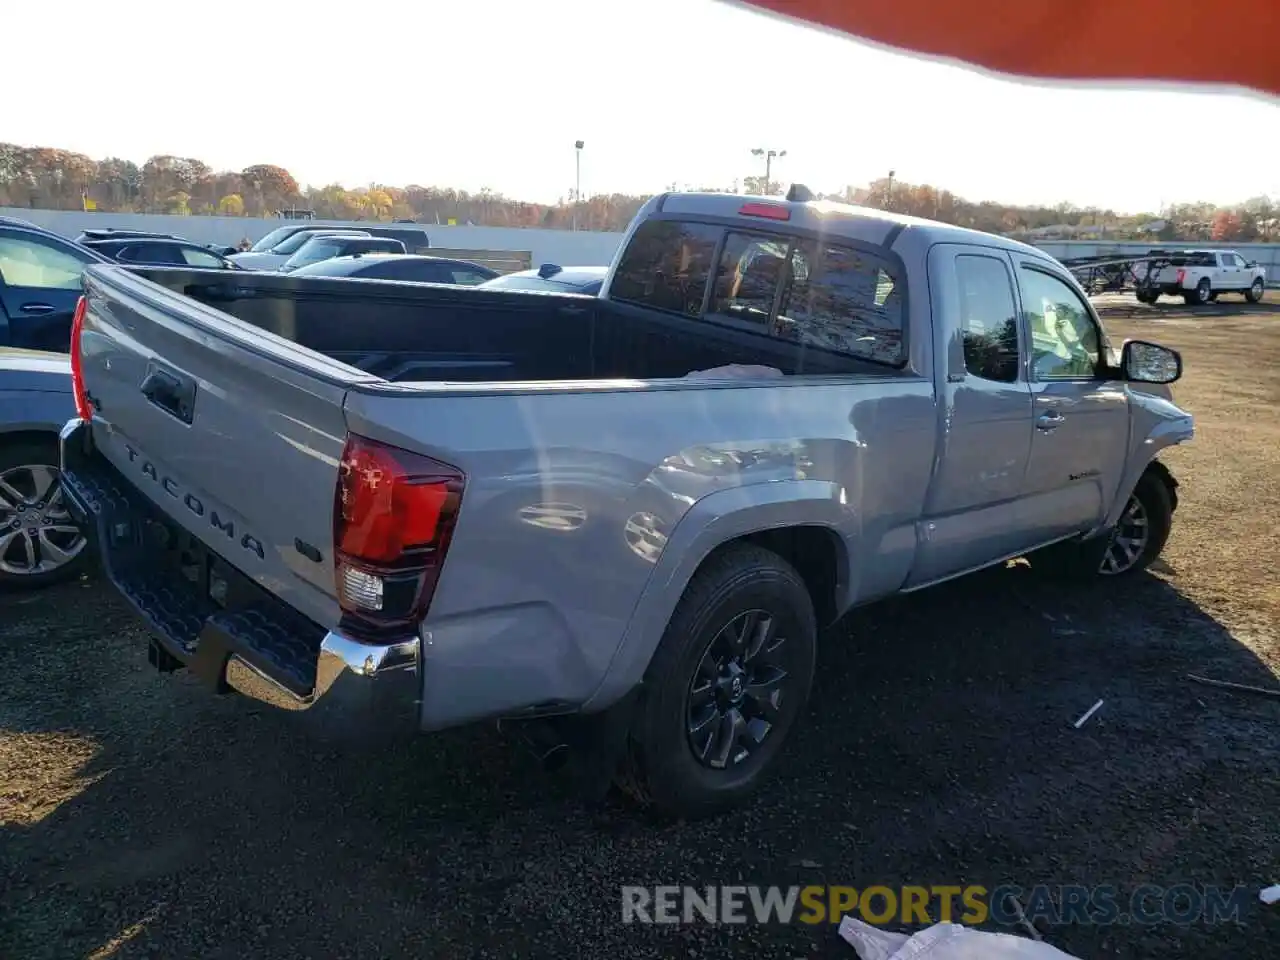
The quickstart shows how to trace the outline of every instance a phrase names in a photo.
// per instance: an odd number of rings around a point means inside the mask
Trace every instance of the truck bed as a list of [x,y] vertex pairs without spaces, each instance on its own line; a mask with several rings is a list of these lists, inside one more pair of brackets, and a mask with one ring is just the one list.
[[733,363],[769,365],[787,374],[865,374],[879,377],[896,375],[896,371],[853,358],[815,350],[742,327],[735,329],[578,295],[531,293],[380,281],[278,276],[266,273],[237,276],[178,268],[130,268],[129,272],[298,345],[388,381],[509,382],[672,378]]

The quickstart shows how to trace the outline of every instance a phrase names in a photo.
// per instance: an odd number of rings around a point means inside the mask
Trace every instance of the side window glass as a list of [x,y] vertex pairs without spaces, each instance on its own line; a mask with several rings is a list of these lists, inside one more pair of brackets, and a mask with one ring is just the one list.
[[462,269],[452,269],[452,278],[454,283],[460,285],[476,285],[484,281],[485,277],[470,270]]
[[75,290],[80,288],[83,269],[87,262],[59,248],[29,238],[0,236],[0,276],[7,285],[45,289]]
[[800,343],[893,366],[899,366],[905,361],[901,285],[892,264],[870,253],[842,246],[802,243],[793,247],[775,327],[777,335]]
[[702,224],[673,221],[651,220],[640,225],[620,259],[611,288],[612,298],[694,317],[698,316],[711,273],[715,249],[723,228]]
[[1018,379],[1019,344],[1017,314],[1010,276],[1004,263],[992,257],[977,255],[958,255],[954,261],[959,294],[960,324],[966,370],[969,375],[992,381],[1010,383]]
[[1032,373],[1040,380],[1090,378],[1096,375],[1101,360],[1099,332],[1087,308],[1077,293],[1065,281],[1038,270],[1025,267],[1019,272],[1023,306],[1031,336]]
[[788,242],[779,239],[732,232],[727,235],[717,270],[710,312],[762,325],[767,323],[772,312],[774,298],[784,274],[787,261]]
[[187,265],[205,268],[222,268],[222,261],[213,254],[189,248],[181,248],[181,254]]

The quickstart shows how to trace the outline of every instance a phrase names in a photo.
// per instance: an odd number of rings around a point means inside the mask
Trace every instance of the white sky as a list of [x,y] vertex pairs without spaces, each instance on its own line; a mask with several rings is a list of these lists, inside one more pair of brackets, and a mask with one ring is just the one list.
[[303,184],[418,184],[499,191],[515,198],[545,202],[567,194],[574,182],[574,140],[583,138],[583,192],[655,192],[670,183],[719,186],[762,171],[751,147],[787,149],[773,175],[823,191],[863,184],[894,169],[899,180],[943,186],[969,199],[1097,205],[1135,213],[1182,199],[1230,203],[1265,192],[1280,197],[1280,103],[1241,93],[1020,84],[940,62],[919,60],[714,0],[364,0],[354,6],[329,0],[196,4],[157,0],[64,0],[55,4],[8,0],[5,5],[5,76],[31,78],[24,88],[9,87],[0,103],[0,140],[143,160],[158,152],[195,157],[217,168],[239,169],[258,161],[283,165]]

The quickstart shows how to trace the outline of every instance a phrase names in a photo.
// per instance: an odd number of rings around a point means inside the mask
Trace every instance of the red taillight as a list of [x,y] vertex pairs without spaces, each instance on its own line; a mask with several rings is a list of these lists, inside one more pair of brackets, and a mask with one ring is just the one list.
[[78,418],[87,421],[92,418],[93,411],[84,382],[81,343],[81,336],[87,305],[86,297],[82,295],[78,300],[73,317],[70,339],[70,360],[74,400]]
[[348,613],[376,624],[412,621],[424,614],[437,580],[459,508],[465,478],[458,470],[428,457],[355,435],[348,436],[339,469],[334,512],[335,568],[340,606]]
[[748,202],[741,207],[739,211],[740,215],[759,217],[776,220],[785,221],[790,220],[790,209],[783,205],[771,203],[753,202]]
[[1180,287],[1183,283],[1185,278],[1186,273],[1185,269],[1179,268],[1177,271],[1177,283]]

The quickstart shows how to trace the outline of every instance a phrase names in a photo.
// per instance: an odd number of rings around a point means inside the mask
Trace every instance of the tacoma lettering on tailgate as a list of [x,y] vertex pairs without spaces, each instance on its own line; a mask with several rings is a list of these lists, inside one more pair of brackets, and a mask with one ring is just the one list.
[[207,508],[201,500],[190,492],[184,492],[176,481],[166,475],[160,473],[152,462],[148,460],[129,444],[124,445],[131,463],[140,463],[142,475],[149,478],[163,489],[169,496],[179,501],[192,513],[197,517],[208,520],[213,527],[220,531],[232,542],[238,542],[241,547],[257,555],[259,559],[265,560],[265,551],[261,541],[246,532],[241,531],[238,540],[234,522],[230,519],[221,518],[216,510]]

